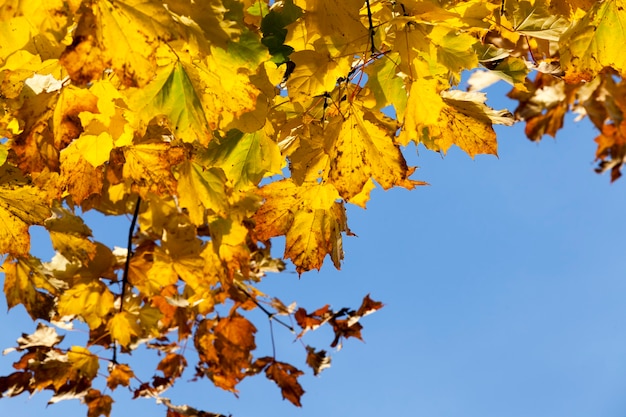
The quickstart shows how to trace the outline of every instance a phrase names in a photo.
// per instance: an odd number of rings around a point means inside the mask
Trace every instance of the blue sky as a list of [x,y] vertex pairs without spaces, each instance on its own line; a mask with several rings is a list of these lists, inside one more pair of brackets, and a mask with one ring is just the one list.
[[[169,393],[173,401],[239,417],[276,416],[327,417],[397,415],[452,417],[622,417],[626,411],[626,256],[626,223],[623,219],[626,208],[626,178],[610,184],[609,177],[594,174],[595,133],[587,121],[575,124],[570,119],[555,141],[548,137],[538,144],[525,140],[522,124],[499,129],[499,157],[479,156],[473,160],[455,148],[445,158],[423,149],[408,149],[409,164],[421,166],[414,177],[432,184],[410,192],[403,190],[375,191],[366,211],[355,207],[349,210],[349,226],[358,236],[345,239],[346,260],[341,271],[335,271],[330,262],[318,273],[284,273],[267,278],[261,288],[286,302],[297,301],[308,310],[330,303],[335,307],[358,306],[365,293],[386,304],[385,308],[363,320],[365,343],[349,339],[340,352],[333,352],[333,365],[318,377],[302,377],[305,393],[301,410],[282,400],[278,388],[260,376],[241,383],[239,399],[211,387],[207,380],[186,384],[182,381]],[[45,407],[49,394],[0,400],[0,415],[67,417],[86,415],[86,408],[71,400]],[[6,316],[4,299],[0,303],[0,347],[11,346],[21,333],[35,330],[19,307]],[[129,401],[130,395],[118,389],[112,417],[166,414],[150,400]],[[275,326],[278,359],[302,364],[304,350],[285,329]],[[92,224],[97,239],[123,247],[129,220],[110,221]],[[258,315],[258,357],[271,352],[268,322]],[[323,332],[305,341],[327,349],[333,336]],[[0,371],[6,376],[17,354],[0,358]],[[492,106],[515,108],[503,100],[494,100]],[[140,354],[129,359],[141,361]],[[489,93],[502,94],[503,88]]]

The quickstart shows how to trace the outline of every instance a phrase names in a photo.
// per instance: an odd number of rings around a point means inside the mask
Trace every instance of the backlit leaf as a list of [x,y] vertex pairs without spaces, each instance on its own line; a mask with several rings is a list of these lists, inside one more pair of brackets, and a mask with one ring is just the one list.
[[73,346],[67,355],[73,370],[78,373],[79,376],[83,376],[89,379],[93,379],[97,373],[99,366],[99,359],[87,349],[80,346]]
[[39,318],[48,320],[53,307],[53,295],[59,294],[61,283],[55,282],[53,278],[45,273],[43,267],[38,259],[31,257],[27,258],[7,259],[4,263],[2,267],[4,274],[4,292],[6,296],[7,305],[9,309],[21,303],[34,321]]
[[4,164],[0,169],[0,252],[15,255],[24,255],[28,253],[30,248],[30,237],[28,231],[29,225],[40,224],[50,215],[50,211],[45,200],[45,195],[36,188],[29,184],[16,168]]
[[87,417],[97,417],[101,416],[108,417],[110,416],[113,400],[110,396],[106,395],[102,395],[100,391],[95,389],[89,389],[83,400],[84,403],[88,405],[88,410]]
[[321,350],[317,351],[313,348],[309,346],[306,347],[307,353],[306,363],[312,368],[316,377],[322,371],[330,367],[331,365],[331,359],[325,350]]
[[626,56],[620,47],[626,42],[626,16],[623,11],[626,6],[626,2],[622,0],[609,0],[601,2],[596,2],[586,15],[561,37],[559,45],[561,50],[561,64],[565,73],[565,78],[568,82],[589,81],[598,73],[606,68],[611,67],[622,75],[626,74]]
[[274,361],[265,370],[267,378],[272,380],[280,387],[283,398],[288,400],[293,404],[299,407],[303,406],[299,400],[304,393],[303,389],[296,379],[304,373],[291,365],[283,362]]
[[108,288],[100,281],[91,279],[83,279],[78,281],[61,295],[58,304],[58,310],[61,315],[77,315],[83,318],[92,329],[99,327],[105,317],[113,308],[114,297]]
[[141,328],[138,322],[138,317],[125,311],[117,313],[108,321],[107,326],[113,340],[117,341],[120,345],[124,347],[128,346],[132,339],[141,333]]
[[326,255],[330,254],[335,266],[339,268],[343,253],[341,248],[342,232],[349,232],[345,216],[345,209],[342,203],[335,202],[340,198],[337,190],[331,185],[312,183],[296,186],[289,178],[278,182],[270,183],[259,190],[259,194],[266,200],[255,215],[256,227],[256,232],[259,239],[266,240],[275,236],[286,235],[285,258],[290,258],[294,263],[299,273],[313,268],[320,269]]
[[248,189],[257,186],[265,175],[274,174],[280,174],[285,162],[277,145],[263,130],[253,133],[243,133],[233,130],[218,144],[213,143],[208,148],[203,159],[207,165],[222,168],[226,175],[233,183],[234,189]]
[[160,69],[157,77],[148,84],[145,89],[140,90],[133,96],[131,105],[138,109],[145,125],[154,117],[161,114],[167,117],[173,134],[185,142],[192,142],[197,141],[206,144],[211,136],[200,98],[191,80],[187,74],[182,64],[178,62],[172,66]]
[[112,390],[116,389],[119,385],[127,387],[130,385],[130,379],[134,377],[134,373],[127,364],[116,364],[109,367],[109,375],[107,378],[107,387]]
[[236,314],[230,317],[222,318],[215,322],[203,320],[196,331],[194,343],[200,357],[201,365],[200,369],[211,379],[216,386],[229,391],[236,392],[235,386],[246,376],[245,370],[250,367],[251,351],[256,347],[254,336],[256,329],[248,320]]

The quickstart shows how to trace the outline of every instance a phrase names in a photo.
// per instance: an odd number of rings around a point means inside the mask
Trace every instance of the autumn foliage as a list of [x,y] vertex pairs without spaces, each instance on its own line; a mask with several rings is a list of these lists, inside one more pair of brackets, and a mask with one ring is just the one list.
[[[270,254],[272,237],[285,237],[284,255],[300,274],[321,267],[327,256],[338,269],[343,259],[342,238],[352,234],[347,224],[346,203],[365,208],[372,189],[422,186],[402,154],[410,142],[444,154],[455,144],[470,156],[498,153],[494,124],[509,125],[523,119],[530,140],[557,135],[568,112],[589,118],[597,128],[597,170],[617,179],[626,157],[626,108],[625,1],[503,0],[368,0],[193,0],[0,0],[0,138],[0,253],[4,254],[4,290],[9,308],[21,305],[37,325],[4,353],[14,360],[14,373],[0,377],[0,397],[51,390],[51,403],[77,397],[86,404],[89,416],[110,415],[115,389],[130,389],[136,397],[156,397],[170,417],[213,414],[170,402],[164,393],[192,365],[197,379],[207,378],[217,387],[236,393],[239,381],[259,374],[275,382],[283,397],[299,407],[304,390],[298,381],[303,371],[268,352],[257,352],[250,310],[258,310],[303,341],[307,332],[326,325],[334,335],[328,347],[338,348],[346,337],[361,339],[361,318],[383,307],[367,295],[357,309],[323,307],[310,311],[262,293],[257,285],[267,273],[283,271],[285,264]],[[99,242],[80,215],[89,211],[130,218],[126,248],[111,248]],[[508,96],[520,103],[514,113],[490,108],[481,89],[501,79],[513,86]],[[161,353],[153,375],[136,375],[128,354],[141,345]],[[57,254],[47,263],[31,254],[30,226],[43,225]],[[331,364],[328,351],[303,344],[303,360],[316,375]],[[73,325],[89,330],[82,345],[64,344],[64,333]],[[93,387],[96,379],[105,379],[107,393]],[[471,71],[466,88],[459,88],[464,71]]]

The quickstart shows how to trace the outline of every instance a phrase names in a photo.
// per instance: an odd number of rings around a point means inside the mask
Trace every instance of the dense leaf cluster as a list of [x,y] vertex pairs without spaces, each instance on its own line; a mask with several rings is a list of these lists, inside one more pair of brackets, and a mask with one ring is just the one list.
[[[325,324],[332,328],[335,348],[347,337],[361,338],[361,318],[383,306],[366,296],[360,308],[332,310],[327,306],[308,313],[261,293],[256,286],[266,273],[284,270],[284,263],[270,255],[271,238],[285,236],[284,258],[292,260],[298,273],[320,268],[328,255],[337,268],[343,259],[342,238],[349,234],[345,204],[365,207],[373,188],[421,186],[403,157],[403,147],[412,142],[443,154],[454,144],[470,155],[498,153],[493,124],[509,125],[524,119],[530,140],[557,134],[568,111],[589,118],[598,129],[597,169],[618,178],[626,156],[625,88],[626,56],[620,50],[626,42],[624,0],[589,1],[539,0],[287,0],[272,2],[265,0],[8,0],[0,3],[0,134],[4,139],[0,144],[0,251],[4,256],[4,289],[9,309],[21,304],[39,327],[17,341],[15,372],[0,378],[0,397],[51,389],[53,402],[78,397],[88,406],[88,416],[109,415],[114,399],[92,386],[95,378],[105,378],[108,391],[127,386],[137,396],[157,397],[170,416],[197,415],[199,410],[173,404],[163,395],[194,359],[197,378],[208,378],[215,386],[234,392],[242,379],[263,373],[278,385],[284,398],[299,406],[303,390],[297,380],[303,371],[268,354],[256,357],[255,326],[246,316],[255,309],[296,332],[280,315],[293,319],[304,333]],[[89,211],[131,218],[127,248],[111,248],[97,241],[79,214]],[[120,358],[142,344],[163,354],[150,380],[140,377]],[[481,89],[500,79],[514,86],[508,96],[520,103],[515,113],[489,108]],[[57,254],[46,263],[31,254],[29,226],[44,226]],[[304,345],[306,362],[316,374],[331,364],[328,352]],[[83,345],[66,346],[62,332],[75,322],[89,329]],[[457,88],[463,71],[472,70],[468,91]],[[191,339],[197,355],[183,355],[180,346]],[[95,355],[94,347],[111,355]]]

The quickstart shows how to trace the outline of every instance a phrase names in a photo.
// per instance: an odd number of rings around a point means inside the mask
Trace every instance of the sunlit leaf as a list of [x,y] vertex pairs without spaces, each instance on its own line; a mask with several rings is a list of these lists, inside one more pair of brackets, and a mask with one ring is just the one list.
[[280,387],[283,398],[288,400],[295,405],[299,407],[303,406],[299,400],[304,393],[303,389],[296,379],[304,373],[291,365],[286,363],[275,361],[269,365],[265,371],[268,378],[274,381]]
[[623,29],[626,25],[626,17],[624,10],[626,3],[622,0],[608,0],[601,2],[596,2],[586,15],[561,37],[559,45],[561,50],[561,64],[565,73],[565,78],[568,82],[589,81],[598,73],[606,68],[612,67],[621,75],[626,74],[626,56],[623,52],[621,47],[626,41],[626,33]]
[[120,385],[126,387],[130,385],[130,379],[134,377],[134,373],[127,364],[116,364],[109,367],[109,375],[107,378],[107,387],[113,390]]
[[36,188],[29,184],[16,168],[4,164],[0,169],[0,252],[15,255],[24,255],[28,253],[30,248],[30,239],[28,231],[29,225],[40,224],[50,215],[50,211],[45,200],[45,195]]
[[349,232],[345,216],[345,209],[342,204],[336,202],[339,198],[339,194],[332,185],[322,185],[315,183],[297,186],[290,180],[286,179],[281,181],[268,184],[259,190],[260,195],[266,200],[255,216],[256,224],[256,233],[261,240],[265,240],[275,236],[286,235],[285,257],[292,259],[298,272],[315,268],[320,269],[326,255],[330,254],[334,263],[338,268],[343,257],[341,232]]

